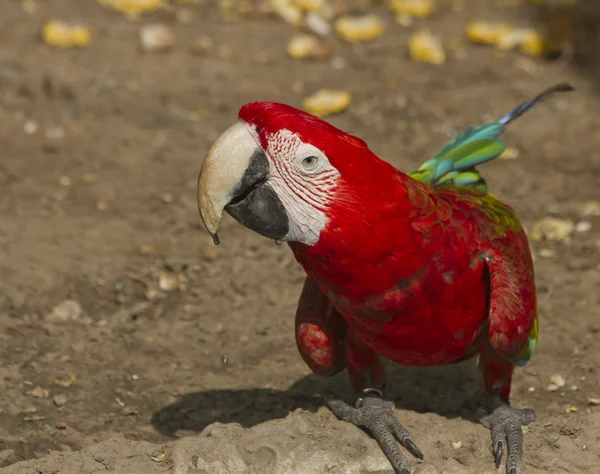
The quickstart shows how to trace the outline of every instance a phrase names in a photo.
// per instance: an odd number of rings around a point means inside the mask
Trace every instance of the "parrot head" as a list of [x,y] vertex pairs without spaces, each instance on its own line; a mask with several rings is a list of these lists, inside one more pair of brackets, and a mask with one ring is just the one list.
[[393,195],[393,185],[385,180],[385,176],[398,178],[399,172],[370,151],[365,142],[336,128],[323,120],[288,105],[269,102],[252,102],[240,108],[238,122],[225,131],[210,148],[203,162],[198,181],[197,196],[200,215],[207,230],[218,244],[217,233],[224,211],[244,226],[268,238],[280,241],[296,242],[311,246],[317,243],[322,232],[334,216],[342,216],[335,208],[343,205],[346,220],[351,214],[358,221],[370,202],[377,199],[377,195]]

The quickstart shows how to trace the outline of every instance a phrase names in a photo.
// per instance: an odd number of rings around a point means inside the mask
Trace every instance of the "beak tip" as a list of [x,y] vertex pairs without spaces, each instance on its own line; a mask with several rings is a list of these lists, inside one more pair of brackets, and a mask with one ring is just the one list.
[[220,239],[217,233],[212,234],[214,245],[219,245],[220,243]]

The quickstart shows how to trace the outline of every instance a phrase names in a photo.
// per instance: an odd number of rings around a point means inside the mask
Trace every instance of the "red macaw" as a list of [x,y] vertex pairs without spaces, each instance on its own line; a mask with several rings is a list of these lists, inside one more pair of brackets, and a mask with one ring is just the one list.
[[573,90],[569,84],[563,82],[522,104],[496,122],[467,129],[413,173],[405,174],[377,157],[361,139],[340,130],[318,118],[285,104],[266,102],[247,103],[239,110],[239,121],[217,139],[203,162],[198,182],[198,205],[204,225],[218,244],[217,232],[224,210],[244,226],[268,238],[287,242],[307,274],[296,314],[296,341],[301,356],[315,374],[330,376],[346,368],[358,398],[354,407],[326,394],[327,403],[338,418],[370,430],[397,473],[410,474],[410,467],[396,440],[415,457],[424,458],[411,436],[393,415],[393,403],[383,399],[384,368],[380,356],[403,365],[428,366],[454,363],[478,356],[488,399],[476,418],[491,432],[497,468],[507,447],[506,473],[520,474],[523,439],[521,427],[536,419],[533,410],[512,408],[508,402],[514,367],[525,365],[532,355],[538,334],[537,308],[532,258],[527,238],[513,209],[490,194],[476,166],[499,156],[506,147],[499,137],[506,126],[553,92]]

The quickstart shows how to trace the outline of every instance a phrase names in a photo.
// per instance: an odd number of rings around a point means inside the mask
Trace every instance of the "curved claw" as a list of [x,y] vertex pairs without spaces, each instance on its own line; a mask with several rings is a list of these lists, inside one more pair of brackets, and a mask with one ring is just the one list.
[[492,442],[496,468],[500,467],[504,453],[506,447],[507,449],[506,470],[507,474],[521,474],[521,462],[523,451],[523,436],[522,427],[535,420],[535,414],[533,410],[529,409],[515,409],[495,396],[490,402],[488,410],[479,410],[477,416],[479,422],[487,428],[491,429]]
[[353,407],[338,399],[330,392],[325,392],[326,402],[334,414],[340,419],[361,427],[368,429],[390,462],[396,474],[411,474],[409,462],[398,447],[397,441],[414,456],[420,459],[425,458],[409,433],[395,417],[393,412],[394,404],[380,397],[378,391],[370,391],[367,396],[360,398],[357,407]]

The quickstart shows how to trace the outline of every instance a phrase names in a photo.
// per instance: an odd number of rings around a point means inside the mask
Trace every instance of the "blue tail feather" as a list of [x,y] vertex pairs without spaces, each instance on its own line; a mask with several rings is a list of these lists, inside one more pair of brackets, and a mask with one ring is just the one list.
[[448,143],[432,158],[423,163],[418,169],[409,174],[412,178],[434,186],[448,185],[473,187],[483,192],[487,192],[487,186],[475,167],[497,157],[505,150],[506,146],[499,138],[507,125],[531,109],[556,92],[565,92],[575,90],[569,83],[563,82],[550,87],[531,100],[524,102],[495,122],[482,125],[469,127]]

